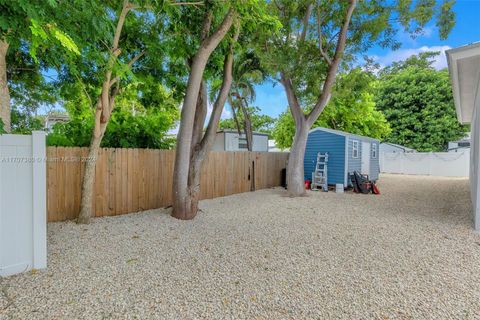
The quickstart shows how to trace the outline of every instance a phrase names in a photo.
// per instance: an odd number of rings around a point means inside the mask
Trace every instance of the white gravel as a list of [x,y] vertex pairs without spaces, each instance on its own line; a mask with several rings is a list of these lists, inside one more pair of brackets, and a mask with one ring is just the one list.
[[242,194],[200,202],[202,211],[195,220],[187,222],[175,220],[168,215],[168,210],[153,210],[137,214],[95,219],[90,226],[79,226],[71,222],[48,224],[49,269],[3,279],[4,292],[0,291],[0,319],[144,319],[151,318],[174,319],[297,319],[301,318],[386,319],[441,319],[452,318],[469,319],[480,318],[480,235],[471,229],[468,181],[463,179],[383,175],[379,184],[381,196],[311,192],[308,198],[286,198],[282,189],[274,189]]

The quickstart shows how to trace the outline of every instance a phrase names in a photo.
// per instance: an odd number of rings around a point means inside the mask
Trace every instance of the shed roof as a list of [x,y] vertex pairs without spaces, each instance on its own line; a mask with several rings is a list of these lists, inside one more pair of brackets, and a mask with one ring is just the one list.
[[[238,130],[234,129],[221,129],[223,130],[218,130],[217,133],[233,133],[238,134]],[[262,136],[270,136],[266,133],[253,131],[252,133],[253,135]],[[243,130],[242,132],[242,136],[244,134]]]
[[415,149],[403,146],[403,145],[396,144],[388,142],[383,142],[380,144],[384,145],[388,145],[399,148],[400,149],[402,149],[406,151],[416,151]]
[[351,137],[356,138],[360,140],[367,140],[377,142],[379,142],[379,140],[377,139],[365,136],[358,135],[342,131],[328,128],[321,127],[317,127],[310,130],[309,133],[317,131],[323,131],[347,137]]

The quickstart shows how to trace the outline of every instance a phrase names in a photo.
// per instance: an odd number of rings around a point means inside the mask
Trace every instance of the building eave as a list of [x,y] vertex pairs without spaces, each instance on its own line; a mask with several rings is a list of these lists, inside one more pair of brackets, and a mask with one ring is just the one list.
[[[480,68],[474,58],[480,58],[480,42],[448,50],[446,52],[448,67],[452,84],[452,88],[457,116],[460,123],[467,124],[471,122],[473,111],[473,106],[475,99],[475,94],[476,90],[463,90],[462,85],[468,84],[479,80],[480,74]],[[460,68],[460,64],[462,64],[462,68]],[[465,72],[466,69],[470,72]]]

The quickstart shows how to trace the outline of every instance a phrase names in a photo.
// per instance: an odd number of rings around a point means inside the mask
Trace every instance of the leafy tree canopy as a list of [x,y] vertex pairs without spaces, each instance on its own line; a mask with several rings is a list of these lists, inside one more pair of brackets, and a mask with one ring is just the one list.
[[[269,1],[270,11],[278,16],[282,24],[280,31],[276,36],[266,38],[260,33],[261,45],[258,51],[265,54],[261,55],[264,66],[268,68],[274,78],[278,78],[278,72],[283,72],[286,78],[291,79],[295,93],[303,108],[316,102],[319,95],[322,91],[322,85],[325,81],[328,69],[328,64],[333,60],[340,27],[344,22],[349,1],[341,1],[325,0],[317,1],[301,0],[297,1],[283,0]],[[404,31],[414,37],[421,33],[424,26],[430,21],[434,20],[438,28],[440,38],[445,39],[454,25],[453,0],[444,0],[440,2],[433,0],[405,0],[393,1],[363,0],[358,2],[353,14],[347,36],[347,40],[340,70],[347,70],[350,63],[376,45],[394,50],[399,48],[401,44],[395,36],[400,31]],[[305,29],[304,20],[305,14],[310,7],[312,11]],[[308,6],[313,3],[313,7]]]
[[459,123],[456,116],[448,70],[435,70],[432,66],[431,58],[439,53],[423,53],[396,64],[382,71],[375,99],[379,110],[383,112],[392,129],[392,134],[386,139],[390,142],[406,146],[421,151],[444,151],[449,141],[461,139],[470,128]]
[[[384,116],[375,106],[374,95],[376,84],[375,76],[373,74],[363,71],[359,68],[355,68],[348,73],[339,75],[336,82],[330,102],[312,127],[325,127],[375,138],[382,139],[389,135],[391,129]],[[288,148],[291,146],[295,132],[295,127],[293,118],[290,112],[287,111],[281,114],[274,127],[273,132],[273,136],[278,147],[283,148]]]
[[[150,148],[167,149],[173,147],[174,139],[167,133],[175,125],[179,118],[178,101],[172,97],[172,93],[150,76],[127,86],[117,99],[117,106],[113,112],[102,143],[102,147],[131,148]],[[47,144],[59,146],[88,146],[91,138],[93,125],[93,114],[90,108],[90,103],[85,95],[79,93],[71,95],[77,99],[68,101],[65,106],[71,118],[69,122],[56,124],[52,132],[47,137]],[[81,85],[77,83],[71,90],[82,91]]]

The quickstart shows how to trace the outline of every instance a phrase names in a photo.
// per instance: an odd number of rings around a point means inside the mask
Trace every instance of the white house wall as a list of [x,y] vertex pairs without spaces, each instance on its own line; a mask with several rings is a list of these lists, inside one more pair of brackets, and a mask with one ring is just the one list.
[[476,97],[475,100],[475,105],[472,118],[471,127],[471,150],[470,173],[470,179],[471,195],[473,211],[473,215],[474,225],[476,230],[480,230],[480,183],[479,179],[480,153],[480,141],[479,137],[480,131],[480,75],[477,81]]

